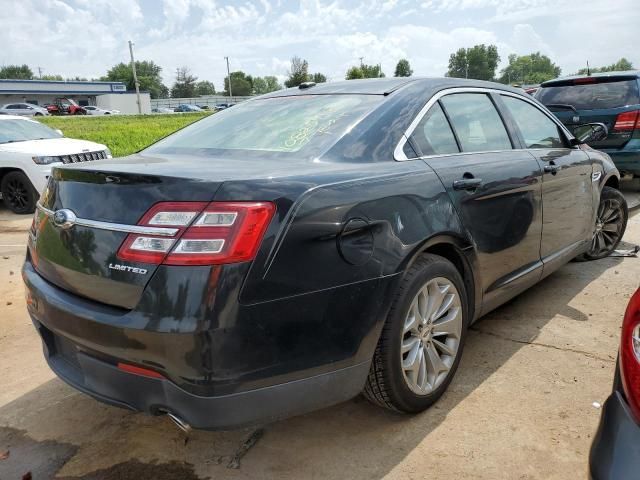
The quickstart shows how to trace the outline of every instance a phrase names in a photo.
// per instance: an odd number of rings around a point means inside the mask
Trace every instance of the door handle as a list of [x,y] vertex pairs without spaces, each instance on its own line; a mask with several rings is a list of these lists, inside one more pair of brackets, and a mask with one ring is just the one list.
[[478,188],[482,183],[482,179],[476,178],[470,177],[472,178],[465,178],[458,180],[453,181],[453,190],[474,190]]
[[560,169],[561,168],[554,163],[556,162],[551,161],[546,165],[544,165],[544,172],[547,173],[551,173],[552,175],[556,175],[557,173]]

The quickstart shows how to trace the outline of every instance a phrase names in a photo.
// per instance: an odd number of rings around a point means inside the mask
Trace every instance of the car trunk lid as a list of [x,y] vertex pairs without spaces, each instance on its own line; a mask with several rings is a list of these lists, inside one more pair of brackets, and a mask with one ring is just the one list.
[[[116,256],[128,233],[121,227],[134,226],[155,203],[168,200],[196,202],[210,202],[221,183],[213,180],[203,181],[183,175],[179,177],[155,173],[147,167],[147,173],[134,171],[128,173],[105,169],[56,168],[40,200],[40,204],[35,213],[29,241],[29,249],[32,261],[38,273],[51,283],[78,295],[106,304],[129,309],[135,307],[146,285],[157,268],[155,264],[131,261],[123,261]],[[70,211],[78,219],[78,223],[68,228],[60,218],[54,219],[54,213],[61,210]],[[83,224],[83,220],[90,220],[89,225]]]
[[640,98],[638,86],[638,80],[636,75],[609,75],[607,76],[591,76],[553,81],[544,83],[535,97],[548,107],[567,127],[571,132],[579,125],[587,123],[604,123],[607,127],[610,133],[604,140],[589,144],[595,148],[622,148],[634,135],[636,131],[637,113],[640,109]]

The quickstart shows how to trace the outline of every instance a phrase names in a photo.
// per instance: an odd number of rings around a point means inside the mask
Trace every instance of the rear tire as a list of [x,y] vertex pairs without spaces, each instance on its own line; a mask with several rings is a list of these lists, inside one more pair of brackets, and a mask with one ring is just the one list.
[[625,232],[628,219],[628,208],[626,200],[621,192],[611,187],[605,186],[602,191],[596,219],[596,224],[594,234],[587,252],[577,257],[576,260],[581,261],[595,260],[606,257],[616,249],[622,238]]
[[13,212],[17,214],[26,214],[33,213],[37,201],[39,196],[35,189],[26,175],[20,171],[12,171],[3,176],[0,188],[5,205]]
[[398,412],[415,413],[425,410],[440,398],[453,378],[462,354],[468,322],[467,295],[462,277],[453,264],[444,258],[436,255],[424,254],[416,260],[407,272],[397,291],[377,345],[363,394],[375,404]]

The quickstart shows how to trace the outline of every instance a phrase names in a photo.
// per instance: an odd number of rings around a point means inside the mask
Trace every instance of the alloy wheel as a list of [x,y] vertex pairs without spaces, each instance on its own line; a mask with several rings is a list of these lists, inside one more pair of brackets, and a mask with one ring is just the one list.
[[28,186],[18,179],[11,179],[7,185],[7,197],[6,199],[10,205],[16,209],[20,210],[25,208],[29,201],[29,197]]
[[608,252],[613,249],[620,239],[624,223],[624,214],[623,207],[620,202],[614,199],[607,199],[600,202],[597,214],[595,230],[592,241],[589,254],[595,256]]
[[460,295],[454,284],[446,278],[440,277],[429,280],[418,292],[411,304],[404,323],[401,350],[403,375],[407,385],[417,395],[426,395],[432,392],[445,381],[453,365],[460,345],[463,319]]

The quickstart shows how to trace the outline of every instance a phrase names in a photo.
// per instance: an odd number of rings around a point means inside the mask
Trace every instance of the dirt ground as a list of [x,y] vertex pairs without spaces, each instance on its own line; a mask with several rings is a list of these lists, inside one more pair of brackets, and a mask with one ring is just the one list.
[[[0,480],[20,479],[29,471],[34,479],[240,479],[244,478],[325,479],[565,479],[586,478],[588,451],[601,412],[593,402],[603,403],[611,389],[621,321],[628,298],[640,283],[640,258],[611,258],[589,263],[571,263],[508,304],[490,314],[472,327],[458,373],[444,397],[431,409],[417,416],[398,415],[374,407],[361,397],[324,410],[265,426],[261,429],[226,432],[194,432],[187,438],[166,418],[137,414],[100,404],[59,381],[44,363],[39,340],[26,313],[20,272],[30,218],[17,217],[0,208]],[[632,211],[625,241],[640,244],[640,211]]]

